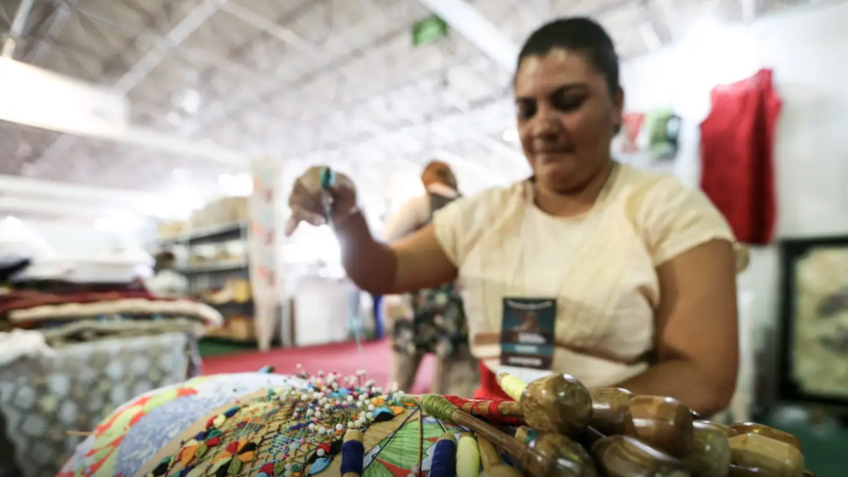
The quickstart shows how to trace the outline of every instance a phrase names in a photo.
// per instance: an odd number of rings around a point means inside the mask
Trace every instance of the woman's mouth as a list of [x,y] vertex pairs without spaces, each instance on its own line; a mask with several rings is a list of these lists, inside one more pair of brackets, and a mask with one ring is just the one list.
[[563,157],[573,155],[574,151],[573,149],[559,148],[557,149],[551,149],[537,150],[536,155],[545,162],[558,162],[565,158]]
[[534,149],[536,154],[550,155],[565,154],[573,154],[575,150],[574,146],[558,145],[556,146],[548,146],[538,147]]

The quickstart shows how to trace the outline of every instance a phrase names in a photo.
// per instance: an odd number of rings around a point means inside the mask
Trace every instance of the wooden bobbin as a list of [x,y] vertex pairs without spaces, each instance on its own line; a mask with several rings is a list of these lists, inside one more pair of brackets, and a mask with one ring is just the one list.
[[607,434],[609,433],[608,425],[614,412],[629,401],[634,396],[630,391],[620,388],[615,388],[605,387],[603,388],[590,388],[589,391],[592,401],[592,413],[590,421],[590,425],[602,433]]
[[688,407],[673,398],[654,396],[635,396],[614,411],[608,425],[609,434],[632,436],[657,449],[677,458],[684,458],[694,450],[694,428],[692,414]]
[[800,441],[793,435],[781,430],[761,424],[749,422],[739,423],[733,424],[729,427],[738,433],[736,434],[743,434],[752,433],[757,434],[789,444],[801,451],[802,449]]
[[592,452],[602,470],[607,477],[689,477],[689,473],[681,461],[646,444],[630,436],[616,435],[599,440],[592,448]]
[[507,394],[513,397],[521,389],[518,399],[523,417],[528,426],[540,433],[558,433],[569,436],[575,436],[581,433],[589,423],[592,413],[592,399],[588,389],[578,380],[570,375],[560,374],[551,375],[534,381],[522,387],[522,382],[513,376],[503,373],[498,378],[499,383]]
[[694,449],[682,460],[687,469],[696,477],[726,477],[729,471],[731,463],[731,453],[726,432],[721,425],[705,421],[694,421]]
[[481,464],[483,471],[482,475],[495,475],[503,477],[519,477],[520,475],[516,470],[505,465],[500,454],[493,444],[487,438],[478,435],[477,440]]
[[[766,475],[770,477],[802,477],[804,470],[804,456],[796,447],[786,442],[770,438],[762,434],[751,432],[732,437],[728,441],[730,448],[732,465],[730,475],[734,477],[749,475]],[[759,474],[752,473],[755,469]]]

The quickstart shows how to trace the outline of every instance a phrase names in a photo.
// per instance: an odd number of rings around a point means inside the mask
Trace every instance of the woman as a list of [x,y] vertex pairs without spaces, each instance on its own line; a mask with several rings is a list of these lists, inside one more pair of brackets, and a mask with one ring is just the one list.
[[[619,83],[619,66],[612,41],[601,27],[589,19],[571,18],[549,23],[532,34],[520,52],[514,83],[517,124],[522,146],[534,176],[507,189],[498,188],[456,201],[435,214],[432,225],[399,242],[387,246],[374,240],[356,203],[356,190],[348,178],[341,176],[331,191],[334,198],[332,217],[342,245],[345,269],[366,290],[384,293],[402,293],[458,279],[462,287],[472,353],[483,362],[479,396],[501,396],[493,377],[500,367],[499,335],[506,312],[505,302],[522,303],[517,297],[549,298],[555,313],[555,348],[550,365],[553,372],[573,374],[588,386],[621,386],[639,394],[674,396],[701,414],[711,414],[726,407],[735,389],[738,355],[734,238],[725,220],[700,192],[687,189],[673,178],[633,169],[615,162],[610,153],[612,139],[621,126],[624,95]],[[293,211],[289,230],[299,222],[322,223],[318,168],[297,179],[290,201]]]
[[[424,354],[433,353],[437,356],[432,392],[469,397],[473,390],[473,384],[476,379],[476,361],[469,353],[466,321],[461,299],[453,284],[449,282],[437,287],[414,291],[410,296],[412,317],[396,320],[393,325],[393,351],[390,380],[402,390],[410,392]],[[432,160],[424,169],[420,178],[427,193],[409,200],[387,225],[383,235],[388,241],[393,242],[409,236],[429,224],[434,213],[460,197],[455,176],[447,163]]]

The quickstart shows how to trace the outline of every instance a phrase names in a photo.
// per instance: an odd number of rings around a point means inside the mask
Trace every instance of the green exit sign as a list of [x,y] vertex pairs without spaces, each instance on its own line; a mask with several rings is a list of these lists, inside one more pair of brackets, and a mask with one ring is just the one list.
[[432,43],[448,35],[448,24],[437,16],[433,16],[424,20],[418,22],[413,25],[413,46],[419,46]]

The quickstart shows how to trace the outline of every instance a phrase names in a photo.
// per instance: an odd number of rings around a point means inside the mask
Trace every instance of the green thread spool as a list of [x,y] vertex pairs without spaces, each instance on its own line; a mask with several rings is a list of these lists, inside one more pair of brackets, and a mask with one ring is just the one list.
[[441,395],[435,394],[424,394],[419,397],[418,403],[424,411],[428,415],[442,421],[453,422],[452,415],[453,412],[460,409],[454,405]]

